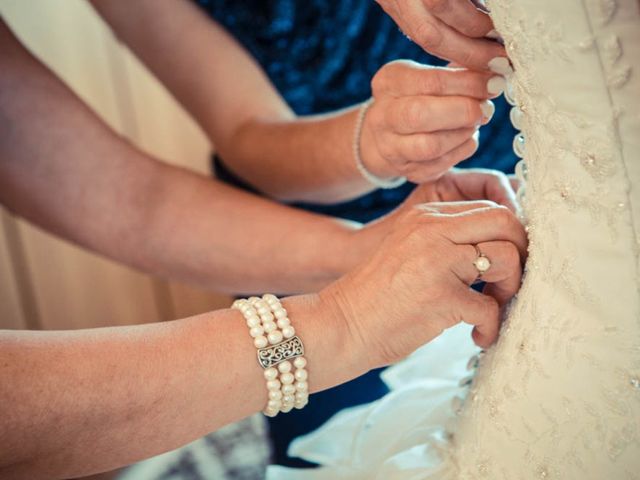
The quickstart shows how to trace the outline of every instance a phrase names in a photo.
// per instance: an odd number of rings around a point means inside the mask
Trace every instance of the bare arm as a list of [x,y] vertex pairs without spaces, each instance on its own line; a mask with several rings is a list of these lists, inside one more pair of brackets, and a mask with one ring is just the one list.
[[[267,402],[267,391],[252,342],[240,313],[233,310],[222,310],[182,320],[157,324],[60,332],[0,332],[0,477],[33,479],[73,478],[123,466],[178,447],[217,429],[261,410]],[[323,307],[316,295],[288,299],[284,303],[306,345],[312,391],[324,389],[364,373],[367,364],[352,350],[346,351],[346,336],[328,310]]]
[[[160,324],[64,332],[0,332],[0,478],[67,478],[112,469],[176,447],[232,421],[260,410],[266,403],[266,389],[247,327],[238,311],[225,310]],[[495,340],[499,327],[499,311],[518,290],[527,241],[521,224],[510,211],[489,202],[434,204],[428,207],[406,211],[374,257],[316,295],[288,298],[282,302],[305,345],[310,391],[318,391],[350,379],[371,369],[397,361],[461,320],[475,325],[473,339],[485,348]],[[486,296],[468,288],[477,278],[475,243],[491,258],[492,268],[483,274]]]
[[94,0],[93,5],[118,35],[168,88],[196,119],[231,169],[265,193],[287,200],[300,199],[332,202],[357,195],[372,189],[358,173],[351,159],[351,140],[348,132],[354,128],[355,112],[341,112],[323,117],[298,119],[275,89],[259,65],[221,26],[203,14],[197,7],[186,1],[144,0],[127,3]]
[[[127,3],[104,0],[91,0],[94,6],[116,33],[168,88],[202,126],[229,168],[260,191],[283,200],[300,200],[331,203],[355,197],[373,189],[356,168],[352,148],[357,111],[353,108],[318,116],[297,117],[285,103],[257,63],[223,28],[188,1],[156,0],[139,0]],[[414,175],[412,180],[423,182],[441,175],[452,165],[471,155],[474,150],[472,136],[476,128],[488,119],[483,117],[479,102],[493,96],[487,90],[487,82],[491,75],[465,72],[450,76],[406,65],[407,73],[396,67],[383,77],[395,76],[394,83],[410,76],[417,79],[408,88],[386,88],[382,98],[375,98],[380,116],[396,119],[392,125],[382,125],[369,115],[365,116],[363,140],[370,140],[363,148],[363,159],[370,171],[383,178],[414,174],[415,168],[406,171],[409,163],[436,165]],[[413,118],[420,113],[448,121],[425,123]],[[417,109],[406,101],[410,96],[424,103]],[[383,145],[379,147],[370,137],[375,137]]]
[[353,227],[332,219],[288,208],[242,192],[205,177],[160,162],[144,154],[113,132],[64,85],[21,46],[4,24],[0,24],[0,202],[35,223],[74,242],[130,265],[154,273],[199,284],[209,288],[233,292],[246,292],[266,290],[288,292],[314,289],[329,282],[366,255],[369,239],[355,239]]
[[[371,243],[354,243],[352,231],[326,218],[290,210],[236,191],[205,178],[156,162],[114,134],[44,67],[26,52],[0,21],[0,203],[52,231],[133,266],[227,290],[299,289],[316,287],[370,254]],[[267,398],[247,330],[238,313],[226,310],[168,323],[70,332],[0,332],[0,477],[5,478],[66,478],[111,469],[178,446],[262,408]],[[373,260],[318,295],[292,298],[283,302],[308,349],[311,390],[317,391],[350,379],[374,367],[396,361],[462,318],[478,326],[477,340],[487,346],[497,335],[498,317],[496,302],[463,287],[475,279],[475,249],[466,244],[488,242],[483,248],[497,265],[484,279],[497,285],[496,301],[501,304],[514,293],[519,283],[519,256],[512,243],[524,251],[525,235],[516,219],[505,210],[482,203],[462,218],[458,214],[462,204],[432,216],[410,208]]]

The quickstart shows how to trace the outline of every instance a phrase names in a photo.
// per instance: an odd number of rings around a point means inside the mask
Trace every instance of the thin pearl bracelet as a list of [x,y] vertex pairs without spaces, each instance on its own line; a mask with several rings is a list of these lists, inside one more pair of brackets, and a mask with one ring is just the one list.
[[301,409],[308,403],[308,374],[305,368],[307,363],[304,357],[304,347],[289,319],[287,312],[276,296],[266,293],[262,298],[256,297],[236,300],[231,307],[240,311],[244,317],[251,336],[257,349],[258,361],[264,372],[268,394],[268,402],[262,413],[273,418],[280,412],[287,413],[294,408]]
[[372,97],[360,106],[356,120],[352,148],[353,154],[357,168],[361,175],[371,184],[382,189],[389,189],[396,188],[402,185],[407,181],[406,177],[396,177],[389,179],[383,179],[375,175],[368,170],[362,161],[360,143],[365,116],[373,101]]

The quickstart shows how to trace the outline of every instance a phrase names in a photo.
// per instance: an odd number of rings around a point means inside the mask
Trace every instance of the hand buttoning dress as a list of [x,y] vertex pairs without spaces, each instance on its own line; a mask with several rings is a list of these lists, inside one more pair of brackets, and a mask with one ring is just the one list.
[[295,442],[290,453],[324,464],[319,470],[304,471],[270,467],[268,479],[491,480],[623,480],[640,479],[640,4],[634,0],[494,0],[487,3],[515,68],[506,96],[514,103],[511,119],[521,132],[514,140],[514,150],[522,159],[517,172],[526,185],[520,193],[530,240],[530,251],[524,282],[503,327],[499,341],[482,358],[474,357],[467,326],[456,327],[385,374],[394,391],[376,403],[342,412],[320,430]]

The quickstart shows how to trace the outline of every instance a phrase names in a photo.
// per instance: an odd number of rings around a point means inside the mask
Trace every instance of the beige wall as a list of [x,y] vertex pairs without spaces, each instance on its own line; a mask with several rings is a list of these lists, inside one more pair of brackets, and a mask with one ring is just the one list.
[[[0,209],[0,328],[34,328],[61,329],[130,324],[175,318],[228,305],[228,298],[152,278],[89,253],[49,235]],[[69,85],[116,130],[163,160],[207,173],[210,146],[202,133],[166,92],[114,38],[85,0],[0,0],[0,13],[25,44]]]

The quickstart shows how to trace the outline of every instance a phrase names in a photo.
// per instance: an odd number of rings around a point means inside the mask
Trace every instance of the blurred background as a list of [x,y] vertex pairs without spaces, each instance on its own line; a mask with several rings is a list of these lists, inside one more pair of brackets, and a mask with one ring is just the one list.
[[[227,297],[150,277],[113,263],[53,237],[0,208],[0,328],[55,329],[71,329],[140,323],[178,318],[229,305]],[[164,89],[126,49],[121,46],[85,0],[0,0],[0,13],[27,47],[59,76],[113,128],[139,147],[166,161],[205,173],[209,172],[210,145],[200,130]]]

